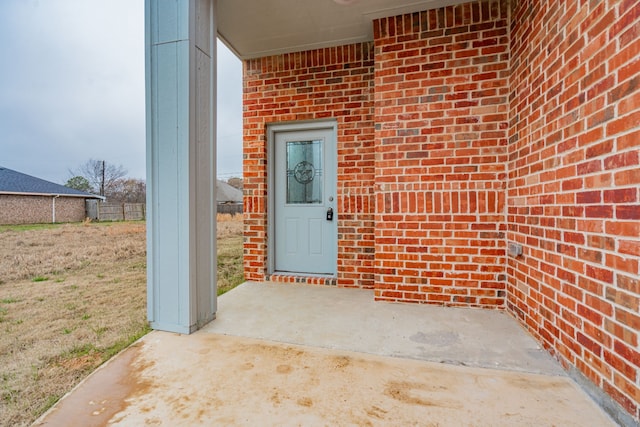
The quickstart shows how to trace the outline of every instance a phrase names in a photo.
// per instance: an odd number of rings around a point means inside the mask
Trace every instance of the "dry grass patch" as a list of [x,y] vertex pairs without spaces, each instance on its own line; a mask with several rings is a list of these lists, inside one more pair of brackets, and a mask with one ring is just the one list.
[[244,281],[243,260],[243,243],[242,228],[243,224],[241,215],[217,214],[217,274],[218,296],[232,289]]
[[5,227],[1,233],[0,260],[1,280],[0,291],[0,425],[26,425],[55,402],[93,369],[148,330],[145,313],[146,297],[145,223],[113,223],[109,224],[69,224],[53,227],[35,228],[23,230]]
[[233,236],[242,236],[243,220],[242,215],[221,214],[217,214],[216,229],[217,227],[217,236],[218,242],[222,239]]
[[[0,425],[22,426],[30,424],[91,371],[149,330],[146,318],[146,245],[144,222],[120,222],[28,227],[0,227],[0,364]],[[241,216],[219,222],[220,235],[218,245],[239,263],[238,270],[242,270]],[[231,273],[226,270],[218,276],[222,283]],[[243,281],[236,278],[228,286],[235,286]],[[222,264],[226,255],[221,255]]]

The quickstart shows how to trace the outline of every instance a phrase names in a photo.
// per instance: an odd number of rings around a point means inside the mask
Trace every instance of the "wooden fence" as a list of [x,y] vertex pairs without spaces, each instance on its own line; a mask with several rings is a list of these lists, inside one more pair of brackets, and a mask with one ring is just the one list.
[[146,207],[144,203],[102,203],[95,200],[87,200],[86,207],[87,217],[93,220],[104,221],[140,220],[146,219]]
[[217,213],[228,214],[234,215],[237,214],[242,214],[243,210],[243,205],[240,203],[227,203],[225,204],[221,203],[217,205]]
[[[95,200],[86,200],[86,216],[92,220],[103,221],[141,220],[146,219],[146,205],[143,203],[106,203]],[[243,208],[243,204],[217,204],[217,213],[236,214],[242,214]]]

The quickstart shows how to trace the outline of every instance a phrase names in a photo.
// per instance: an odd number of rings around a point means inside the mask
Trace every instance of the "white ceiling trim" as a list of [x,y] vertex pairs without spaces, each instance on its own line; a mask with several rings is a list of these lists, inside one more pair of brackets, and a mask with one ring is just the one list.
[[218,34],[222,41],[242,59],[246,59],[355,43],[373,40],[373,20],[385,17],[394,16],[464,3],[470,0],[275,0],[218,0],[217,12]]

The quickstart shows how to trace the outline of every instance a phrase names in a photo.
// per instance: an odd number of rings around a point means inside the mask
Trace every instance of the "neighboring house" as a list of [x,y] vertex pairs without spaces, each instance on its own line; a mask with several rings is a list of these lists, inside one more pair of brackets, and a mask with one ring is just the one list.
[[226,213],[233,214],[242,213],[243,195],[242,191],[232,186],[225,182],[216,179],[216,190],[217,212],[220,213]]
[[85,203],[86,199],[102,199],[102,197],[73,189],[12,170],[0,166],[0,224],[24,224],[47,223],[78,222],[84,220],[86,216]]

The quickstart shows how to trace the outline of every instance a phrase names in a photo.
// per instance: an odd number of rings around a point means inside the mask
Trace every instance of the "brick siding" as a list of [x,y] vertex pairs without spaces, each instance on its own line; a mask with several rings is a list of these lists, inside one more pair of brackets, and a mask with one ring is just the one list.
[[245,277],[250,280],[264,280],[267,276],[267,210],[267,140],[267,124],[280,122],[331,119],[337,120],[337,193],[338,224],[337,286],[369,288],[373,287],[374,208],[373,197],[374,164],[373,91],[373,43],[357,44],[244,61],[244,208],[245,232],[244,255]]
[[374,21],[375,57],[376,189],[375,281],[376,299],[409,302],[423,302],[479,307],[503,307],[505,300],[505,187],[507,152],[509,47],[508,28],[508,6],[506,2],[487,1]]
[[[0,195],[0,224],[26,224],[51,223],[53,218],[52,211],[53,204],[52,197],[48,196],[4,195]],[[55,201],[56,214],[55,217],[56,222],[79,222],[85,220],[85,199],[73,197],[58,197]]]
[[[338,119],[339,246],[338,286],[374,287],[376,299],[480,307],[507,308],[567,369],[574,367],[626,410],[637,422],[640,418],[640,112],[640,3],[636,0],[605,1],[487,0],[374,21],[374,42],[245,61],[245,271],[248,279],[259,280],[266,278],[266,123],[331,118]],[[506,256],[509,243],[522,245],[522,256]]]
[[508,307],[546,347],[566,365],[574,366],[638,419],[640,396],[640,352],[638,346],[640,291],[639,267],[640,261],[640,149],[640,4],[637,0],[615,1],[576,1],[522,0],[515,3],[512,20],[512,72],[511,85],[507,239],[523,244],[523,257],[508,259]]

